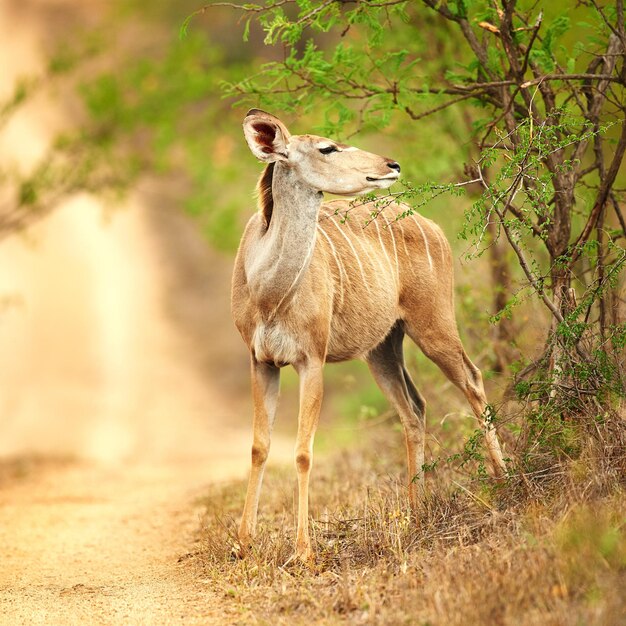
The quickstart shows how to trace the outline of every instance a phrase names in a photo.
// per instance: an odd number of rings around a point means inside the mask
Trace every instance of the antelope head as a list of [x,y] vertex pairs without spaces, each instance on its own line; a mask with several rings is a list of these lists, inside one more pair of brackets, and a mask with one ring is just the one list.
[[390,187],[400,176],[400,165],[391,159],[368,152],[315,135],[291,135],[283,123],[272,115],[258,109],[252,109],[248,113],[243,123],[244,134],[251,151],[257,158],[266,163],[280,162],[292,170],[302,182],[314,190],[339,195],[352,196]]

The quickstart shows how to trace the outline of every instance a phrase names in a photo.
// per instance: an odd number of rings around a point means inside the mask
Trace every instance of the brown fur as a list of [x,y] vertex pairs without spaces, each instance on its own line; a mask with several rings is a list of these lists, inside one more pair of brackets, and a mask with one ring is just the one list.
[[[384,339],[396,321],[405,319],[409,311],[419,311],[422,323],[413,323],[410,315],[407,319],[417,342],[421,326],[438,324],[452,326],[447,331],[457,333],[452,310],[452,261],[449,246],[441,229],[433,222],[420,215],[396,221],[397,216],[409,208],[402,205],[390,205],[375,221],[366,225],[375,207],[371,203],[353,208],[348,201],[338,200],[321,206],[318,223],[324,234],[318,233],[310,265],[293,302],[279,319],[308,345],[301,352],[313,350],[321,360],[334,362],[363,357]],[[239,297],[246,292],[244,271],[239,258],[236,266],[233,284],[233,308],[236,324],[250,346],[254,328],[270,314],[267,308],[257,308],[253,300]],[[268,177],[266,169],[258,185],[264,189],[259,215],[251,219],[241,244],[241,250],[247,248],[247,240],[259,235],[259,228],[269,224],[268,214],[273,206],[271,195],[264,186]],[[426,252],[426,240],[434,267],[431,272]],[[394,271],[396,255],[398,260],[397,277]],[[318,321],[311,319],[313,311]],[[315,305],[309,300],[315,298]]]

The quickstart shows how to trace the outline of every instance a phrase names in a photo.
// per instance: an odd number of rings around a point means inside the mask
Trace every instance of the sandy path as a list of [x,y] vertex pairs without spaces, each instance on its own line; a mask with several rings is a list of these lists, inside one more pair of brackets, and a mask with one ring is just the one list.
[[[69,204],[38,230],[39,245],[33,249],[17,239],[0,247],[0,290],[19,293],[25,304],[5,315],[0,330],[0,343],[11,348],[0,355],[0,476],[3,456],[9,459],[35,453],[45,461],[34,463],[26,476],[0,481],[0,624],[221,624],[231,622],[219,599],[177,560],[194,549],[199,525],[197,498],[205,494],[208,483],[243,476],[248,469],[250,436],[248,393],[235,398],[197,365],[197,344],[209,343],[204,353],[224,351],[224,330],[230,323],[226,305],[222,314],[215,310],[219,297],[209,297],[210,311],[200,295],[207,285],[189,284],[186,294],[199,319],[220,321],[218,342],[194,333],[193,328],[182,328],[165,313],[167,287],[178,284],[177,273],[190,277],[183,264],[163,272],[158,259],[172,247],[160,248],[145,207],[133,206],[105,227],[99,224],[99,206],[83,197]],[[271,454],[276,462],[291,458],[291,443],[275,435]],[[216,265],[204,245],[199,245],[198,256],[187,260],[197,266]],[[228,277],[225,273],[210,288],[227,292]],[[83,459],[68,463],[53,462],[58,456]],[[73,235],[78,229],[84,245],[77,249]],[[62,298],[66,284],[79,296]],[[184,221],[174,220],[189,237]],[[241,347],[236,336],[230,353]],[[170,218],[167,233],[176,231]]]
[[219,601],[201,581],[192,578],[178,562],[179,557],[192,549],[198,527],[197,509],[194,502],[209,478],[220,478],[239,473],[231,459],[214,459],[212,467],[182,464],[126,466],[114,469],[94,464],[73,464],[62,467],[52,465],[43,471],[4,490],[0,495],[0,553],[3,557],[0,572],[0,624],[174,624],[223,623],[226,618]]

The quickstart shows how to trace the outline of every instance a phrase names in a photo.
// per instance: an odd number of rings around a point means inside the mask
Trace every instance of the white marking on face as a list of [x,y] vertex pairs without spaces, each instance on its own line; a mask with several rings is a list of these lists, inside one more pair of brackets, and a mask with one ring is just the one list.
[[344,152],[352,152],[357,151],[360,149],[352,146],[351,147],[347,147],[342,149],[341,151]]
[[425,233],[421,225],[413,213],[411,216],[421,232],[425,243],[425,248],[428,259],[429,265],[432,272],[433,266],[432,258],[430,253],[428,241]]
[[332,216],[328,216],[332,222],[336,227],[339,232],[345,239],[352,251],[357,261],[359,267],[363,282],[363,284],[366,288],[368,292],[370,291],[369,286],[366,279],[361,261],[352,243]]

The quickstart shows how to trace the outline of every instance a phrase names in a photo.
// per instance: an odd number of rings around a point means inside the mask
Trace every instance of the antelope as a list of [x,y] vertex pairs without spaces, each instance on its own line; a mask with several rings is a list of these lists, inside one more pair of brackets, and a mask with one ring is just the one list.
[[234,322],[250,351],[253,404],[253,439],[249,480],[238,536],[243,553],[255,535],[259,497],[279,393],[280,368],[293,365],[299,377],[299,412],[295,454],[298,488],[297,538],[294,557],[305,562],[313,558],[308,527],[308,495],[313,445],[323,394],[323,364],[364,358],[377,384],[399,415],[404,430],[407,456],[409,502],[416,511],[423,489],[425,401],[414,384],[403,360],[403,339],[406,333],[465,395],[475,415],[485,429],[485,442],[494,474],[500,477],[506,470],[495,428],[488,414],[481,373],[466,355],[459,337],[453,304],[453,270],[451,248],[439,226],[399,203],[390,204],[372,221],[373,203],[355,204],[343,199],[323,202],[323,192],[341,196],[355,196],[390,187],[400,177],[400,164],[390,159],[314,135],[292,135],[277,117],[258,109],[249,110],[243,122],[244,136],[253,155],[267,164],[258,183],[259,210],[247,223],[235,261],[231,299]]

